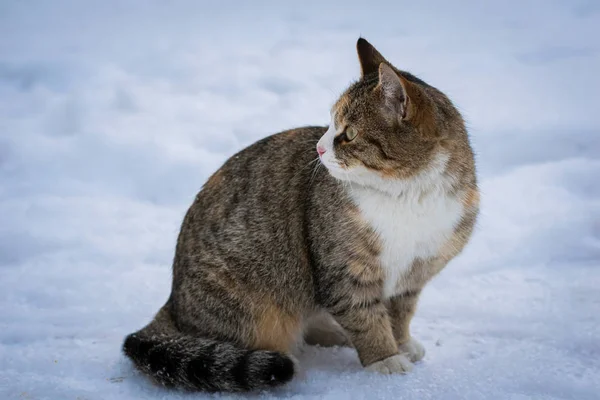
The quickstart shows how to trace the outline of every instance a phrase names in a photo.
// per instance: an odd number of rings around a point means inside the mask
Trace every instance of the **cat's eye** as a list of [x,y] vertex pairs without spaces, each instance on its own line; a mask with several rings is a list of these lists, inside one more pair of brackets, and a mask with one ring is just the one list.
[[349,128],[346,128],[345,133],[346,139],[349,141],[353,141],[351,140],[355,139],[358,134],[357,130],[352,127],[348,127]]

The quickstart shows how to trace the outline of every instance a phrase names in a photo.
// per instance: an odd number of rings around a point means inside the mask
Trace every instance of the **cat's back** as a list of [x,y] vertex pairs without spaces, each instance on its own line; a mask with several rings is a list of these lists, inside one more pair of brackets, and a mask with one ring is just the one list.
[[293,197],[296,191],[306,189],[304,186],[316,165],[318,158],[315,147],[318,140],[326,129],[325,127],[304,127],[285,131],[264,138],[243,149],[228,159],[205,183],[196,198],[196,202],[201,203],[203,207],[213,208],[226,203],[244,204],[248,207],[268,206],[272,201]]
[[317,177],[313,176],[317,165],[316,143],[326,129],[322,127],[304,127],[275,134],[258,141],[229,158],[204,184],[184,218],[178,242],[176,259],[181,260],[192,254],[208,261],[221,258],[244,263],[255,261],[285,264],[302,252],[303,244],[304,203],[316,179],[330,179],[322,168]]

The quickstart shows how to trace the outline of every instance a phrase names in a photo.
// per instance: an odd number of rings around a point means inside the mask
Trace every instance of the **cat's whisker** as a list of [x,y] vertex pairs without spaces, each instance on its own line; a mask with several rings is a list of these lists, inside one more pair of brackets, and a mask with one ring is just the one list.
[[352,186],[352,182],[350,178],[350,174],[347,169],[342,168],[346,176],[347,180],[349,186],[351,191],[352,191],[353,193],[354,189]]
[[[313,167],[313,169],[310,180],[309,181],[309,187],[311,187],[318,170],[322,164],[323,163],[319,162]],[[320,160],[319,156],[316,160]]]
[[316,158],[312,160],[305,165],[297,171],[294,175],[292,179],[294,179],[303,171],[308,167],[312,166],[310,165],[312,164],[318,161],[319,161],[319,157],[316,157]]

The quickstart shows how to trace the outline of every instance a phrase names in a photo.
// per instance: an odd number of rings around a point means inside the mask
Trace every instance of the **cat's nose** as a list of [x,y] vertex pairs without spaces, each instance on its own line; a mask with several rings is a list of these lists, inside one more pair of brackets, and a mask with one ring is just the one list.
[[317,146],[317,151],[320,157],[321,156],[326,152],[326,149],[325,148],[321,146]]

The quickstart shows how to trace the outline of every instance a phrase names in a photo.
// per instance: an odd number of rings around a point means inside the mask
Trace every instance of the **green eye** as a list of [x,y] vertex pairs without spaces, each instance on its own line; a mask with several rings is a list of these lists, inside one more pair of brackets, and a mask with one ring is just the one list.
[[357,137],[358,133],[353,127],[347,127],[345,131],[346,140],[351,141]]

